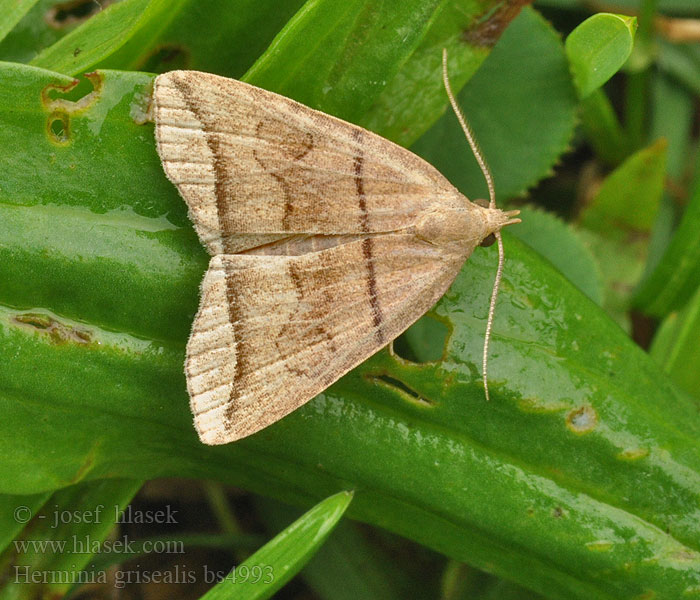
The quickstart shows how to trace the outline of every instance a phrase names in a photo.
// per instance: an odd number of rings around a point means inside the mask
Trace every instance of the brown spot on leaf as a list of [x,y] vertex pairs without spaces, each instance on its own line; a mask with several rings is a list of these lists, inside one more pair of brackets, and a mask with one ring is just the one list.
[[114,0],[71,0],[66,2],[55,4],[48,9],[45,15],[45,21],[52,29],[62,29],[85,21],[111,4]]
[[71,479],[71,483],[76,484],[83,480],[86,476],[93,468],[96,462],[95,455],[98,450],[98,446],[93,446],[83,462],[84,463],[80,466]]
[[181,44],[168,43],[158,45],[137,64],[137,70],[157,73],[161,73],[166,71],[187,69],[191,62],[191,53],[188,47]]
[[496,43],[507,26],[520,12],[523,6],[530,4],[533,0],[506,0],[500,4],[478,17],[471,26],[463,31],[461,37],[462,41],[474,46],[481,47],[493,47]]
[[92,342],[92,335],[87,329],[82,329],[60,322],[50,315],[39,313],[25,313],[14,316],[14,321],[21,325],[29,327],[47,336],[50,342],[56,344],[65,344],[69,343],[84,344],[88,344]]
[[584,434],[589,432],[596,428],[598,420],[597,414],[591,405],[585,405],[573,410],[567,415],[566,422],[567,427],[573,432],[579,434]]
[[630,461],[639,460],[645,458],[650,455],[649,449],[645,448],[629,448],[622,451],[617,455],[620,460]]

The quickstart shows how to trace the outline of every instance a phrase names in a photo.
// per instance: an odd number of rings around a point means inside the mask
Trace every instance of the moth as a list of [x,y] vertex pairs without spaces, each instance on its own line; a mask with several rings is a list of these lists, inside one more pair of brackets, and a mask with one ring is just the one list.
[[[251,435],[295,410],[406,330],[444,294],[475,247],[495,233],[500,249],[499,274],[503,263],[499,230],[516,221],[517,211],[505,212],[495,208],[490,173],[490,207],[470,202],[432,166],[409,151],[362,128],[310,108],[285,97],[236,80],[196,71],[173,71],[155,78],[153,104],[157,148],[165,172],[187,204],[190,218],[211,259],[201,286],[200,304],[187,346],[185,372],[195,426],[202,443],[223,444]],[[481,158],[460,112],[456,110],[474,150]],[[445,82],[451,102],[455,105],[442,56]],[[493,292],[488,331],[496,298]]]

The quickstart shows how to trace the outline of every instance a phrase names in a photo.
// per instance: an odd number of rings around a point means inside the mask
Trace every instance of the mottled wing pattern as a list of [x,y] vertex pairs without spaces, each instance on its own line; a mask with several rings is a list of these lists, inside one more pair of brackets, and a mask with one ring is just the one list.
[[[202,441],[211,444],[227,443],[256,432],[293,411],[392,340],[432,306],[446,290],[460,268],[462,257],[449,255],[410,236],[389,234],[360,240],[300,256],[221,255],[213,257],[202,286],[202,299],[188,346],[186,372],[196,427]],[[371,262],[366,261],[369,254],[375,257]]]
[[392,232],[409,228],[421,210],[439,203],[441,195],[454,197],[456,191],[436,169],[407,150],[361,128],[312,109],[287,98],[232,79],[191,71],[174,71],[158,76],[155,85],[155,113],[157,146],[168,178],[176,185],[189,206],[191,218],[200,237],[212,254],[233,253],[285,237],[285,233],[332,234]]

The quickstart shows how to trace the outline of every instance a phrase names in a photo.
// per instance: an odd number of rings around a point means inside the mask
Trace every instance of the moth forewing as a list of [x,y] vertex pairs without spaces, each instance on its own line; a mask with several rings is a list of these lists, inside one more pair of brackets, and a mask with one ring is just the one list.
[[366,130],[246,83],[194,71],[176,71],[157,76],[153,95],[157,146],[166,174],[183,196],[200,239],[213,257],[203,283],[200,305],[187,347],[186,375],[196,427],[203,443],[222,444],[250,435],[293,411],[399,335],[443,295],[476,245],[509,222],[509,215],[468,202],[435,168],[410,152]]
[[[309,233],[323,234],[392,232],[410,227],[421,212],[433,206],[436,195],[448,197],[457,191],[435,168],[410,152],[366,130],[304,106],[289,99],[235,80],[191,71],[174,71],[156,77],[154,94],[157,146],[167,175],[178,188],[188,205],[195,226],[224,238],[248,234]],[[222,253],[216,248],[210,248],[211,254]]]

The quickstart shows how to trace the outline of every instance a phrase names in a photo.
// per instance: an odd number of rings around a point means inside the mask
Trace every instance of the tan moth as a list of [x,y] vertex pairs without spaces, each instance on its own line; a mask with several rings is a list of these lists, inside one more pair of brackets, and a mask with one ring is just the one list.
[[[200,305],[187,346],[185,371],[195,425],[202,443],[223,444],[253,434],[295,410],[406,330],[444,294],[475,247],[494,234],[499,242],[499,280],[503,262],[500,228],[518,221],[517,211],[505,212],[495,208],[492,179],[450,91],[443,54],[443,71],[447,92],[488,182],[491,200],[488,208],[471,202],[453,187],[434,167],[407,150],[364,129],[247,83],[195,71],[174,71],[157,76],[153,89],[156,144],[167,177],[175,184],[184,199],[198,236],[212,257],[202,284]],[[493,289],[484,354],[484,380],[487,397],[486,356],[497,287]]]

